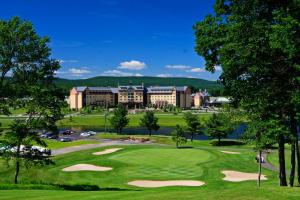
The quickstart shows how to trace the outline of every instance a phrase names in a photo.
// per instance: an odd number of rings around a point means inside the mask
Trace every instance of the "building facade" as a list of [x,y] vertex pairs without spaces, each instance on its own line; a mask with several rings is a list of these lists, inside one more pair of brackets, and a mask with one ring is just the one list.
[[143,85],[137,86],[133,86],[129,85],[131,86],[119,86],[118,89],[118,103],[120,103],[125,105],[128,107],[141,108],[144,104],[144,99],[145,89]]
[[183,108],[190,108],[191,106],[191,90],[186,86],[181,87],[169,86],[157,86],[155,87],[148,87],[147,90],[147,103],[151,105],[155,105],[159,107],[162,107],[168,105],[172,105]]
[[123,104],[130,108],[141,108],[149,104],[159,106],[157,107],[162,107],[166,105],[172,105],[183,108],[190,108],[192,103],[191,94],[191,90],[186,86],[178,87],[172,86],[154,87],[150,87],[146,88],[142,85],[134,86],[131,85],[127,86],[118,86],[118,88],[104,87],[75,87],[70,90],[69,103],[71,109],[80,109],[86,106],[95,105],[106,107],[112,107],[118,104]]
[[201,91],[201,90],[198,92],[193,95],[192,94],[193,100],[193,105],[195,108],[199,108],[203,106],[207,106],[209,102],[210,98],[210,94],[206,91],[208,90]]
[[70,95],[69,99],[70,103],[70,108],[73,109],[80,109],[86,106],[94,105],[106,107],[110,107],[114,106],[118,103],[117,94],[118,89],[116,88],[104,87],[75,87],[70,91]]

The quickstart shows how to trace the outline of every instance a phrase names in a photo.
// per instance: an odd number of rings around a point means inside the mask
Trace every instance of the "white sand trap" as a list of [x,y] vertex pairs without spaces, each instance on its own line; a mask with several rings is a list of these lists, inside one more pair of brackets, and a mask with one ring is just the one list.
[[110,149],[106,149],[102,151],[98,152],[94,152],[93,155],[100,155],[109,154],[120,150],[124,148],[112,148]]
[[[256,173],[247,173],[235,171],[222,171],[222,173],[226,176],[222,180],[234,182],[238,182],[250,180],[257,180],[258,176],[258,174]],[[266,176],[262,174],[261,176],[261,180],[267,180]]]
[[136,186],[138,187],[155,188],[159,187],[174,186],[201,186],[205,184],[205,183],[201,181],[185,180],[180,180],[162,181],[144,180],[137,180],[129,182],[128,181],[128,185]]
[[108,171],[113,169],[111,167],[107,167],[97,166],[89,164],[76,164],[78,165],[74,165],[69,167],[64,168],[63,171]]
[[219,151],[226,154],[242,154],[240,152],[226,151]]

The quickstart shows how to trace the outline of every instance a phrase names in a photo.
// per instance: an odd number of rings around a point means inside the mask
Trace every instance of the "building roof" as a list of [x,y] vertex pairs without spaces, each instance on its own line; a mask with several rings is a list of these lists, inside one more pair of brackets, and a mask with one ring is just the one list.
[[179,91],[185,91],[189,88],[186,86],[176,86],[176,90]]
[[172,93],[176,88],[172,86],[151,86],[147,88],[147,93]]
[[226,103],[230,103],[230,99],[226,97],[210,97],[210,99],[209,103],[216,103],[221,104]]
[[138,85],[130,85],[126,86],[119,86],[118,89],[121,90],[126,90],[130,89],[139,90],[144,90],[144,86],[142,85],[136,86]]
[[83,92],[88,88],[85,86],[78,86],[80,87],[75,87],[75,90],[78,92]]

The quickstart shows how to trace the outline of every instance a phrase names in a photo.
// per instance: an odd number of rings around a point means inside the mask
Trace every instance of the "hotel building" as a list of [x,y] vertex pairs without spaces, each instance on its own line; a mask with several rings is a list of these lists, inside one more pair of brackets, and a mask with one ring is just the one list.
[[118,103],[121,103],[129,107],[141,108],[144,104],[144,99],[145,89],[143,85],[139,86],[133,86],[129,85],[131,86],[119,86],[118,89]]
[[146,105],[155,105],[159,107],[162,107],[170,104],[178,107],[185,108],[190,108],[192,99],[191,98],[191,90],[186,86],[179,87],[171,86],[157,86],[153,87],[153,86],[146,88],[142,85],[134,86],[130,85],[128,86],[118,86],[118,88],[104,87],[75,87],[70,90],[70,95],[69,100],[71,109],[80,109],[86,106],[95,105],[106,107],[111,107],[115,106],[120,103],[125,105],[130,108],[141,108]]
[[116,88],[104,87],[74,87],[70,92],[70,98],[69,96],[70,104],[70,108],[73,109],[80,109],[86,106],[95,105],[106,107],[111,107],[116,105],[118,100],[117,97],[118,89]]
[[169,86],[156,86],[154,87],[148,87],[147,90],[147,103],[153,105],[157,105],[155,106],[162,107],[168,105],[172,105],[183,108],[190,108],[191,106],[191,90],[186,86],[181,87]]

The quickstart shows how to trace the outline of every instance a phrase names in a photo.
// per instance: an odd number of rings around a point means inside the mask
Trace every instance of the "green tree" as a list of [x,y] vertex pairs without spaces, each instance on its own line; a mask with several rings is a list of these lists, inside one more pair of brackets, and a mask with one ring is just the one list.
[[113,115],[110,120],[110,122],[112,126],[116,132],[121,134],[123,129],[123,128],[127,126],[129,122],[129,119],[127,117],[128,112],[126,108],[123,104],[119,104],[117,108],[113,111]]
[[194,136],[194,134],[198,132],[201,127],[201,126],[198,115],[195,115],[190,112],[185,112],[184,114],[184,118],[187,125],[187,130],[190,132],[191,136],[191,142],[193,142]]
[[[20,169],[23,165],[28,166],[32,164],[51,164],[49,157],[51,152],[45,152],[32,147],[36,144],[42,146],[46,146],[45,142],[39,138],[38,130],[49,130],[58,133],[56,125],[56,121],[63,118],[62,109],[65,105],[63,93],[53,83],[55,73],[60,67],[58,61],[49,58],[51,51],[48,45],[49,39],[46,37],[39,37],[36,33],[31,23],[15,17],[8,21],[0,20],[0,70],[1,74],[0,81],[0,103],[1,113],[9,114],[8,106],[21,108],[26,110],[26,118],[22,120],[15,120],[8,131],[4,132],[2,143],[6,146],[0,153],[8,162],[13,160],[15,164],[15,173],[14,182],[17,183]],[[11,73],[10,77],[6,77],[9,72]]]
[[147,128],[149,132],[149,136],[151,136],[153,130],[156,131],[161,127],[158,124],[158,118],[154,115],[154,111],[146,111],[142,118],[140,120],[140,125]]
[[[194,28],[196,36],[196,50],[199,55],[203,56],[206,61],[206,69],[212,72],[215,71],[216,66],[222,67],[222,73],[220,79],[224,85],[226,93],[232,97],[233,105],[237,106],[241,105],[251,116],[254,113],[258,114],[260,119],[264,121],[268,121],[272,120],[279,121],[278,125],[284,125],[288,127],[293,127],[295,113],[299,113],[299,80],[300,70],[299,66],[300,54],[300,28],[299,24],[300,14],[300,1],[264,1],[248,0],[244,1],[228,0],[217,0],[214,9],[216,14],[206,16],[204,20],[195,24]],[[286,135],[280,134],[277,138],[278,140],[279,170],[280,186],[287,186],[286,178],[284,145],[286,142]],[[295,130],[290,128],[290,134],[295,136]],[[293,148],[297,154],[299,156],[299,149]]]
[[187,138],[186,140],[184,129],[179,125],[176,125],[176,126],[175,130],[171,133],[172,137],[172,140],[176,143],[176,147],[179,148],[179,145],[184,144],[187,142]]
[[218,145],[222,144],[221,143],[221,138],[226,138],[228,134],[234,130],[234,127],[230,119],[230,117],[223,113],[212,113],[214,114],[210,117],[206,123],[205,132],[209,137],[216,138],[218,139]]
[[265,121],[261,120],[258,118],[252,118],[247,125],[247,129],[242,137],[243,140],[250,144],[254,144],[254,148],[258,153],[258,175],[259,173],[258,177],[257,184],[259,188],[261,184],[261,173],[262,169],[261,165],[262,157],[262,152],[271,148],[275,143],[276,145],[278,135],[282,134],[282,133],[287,131],[285,127],[278,124],[278,121],[271,120],[269,121]]

